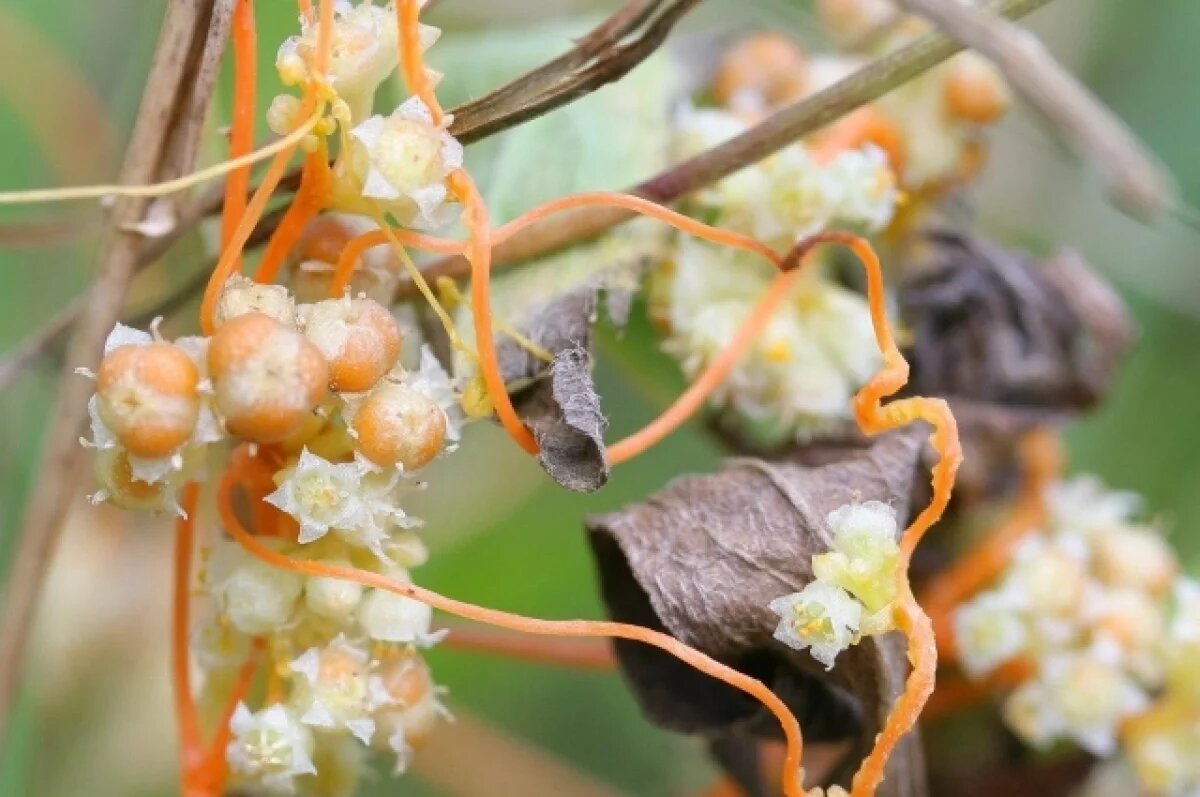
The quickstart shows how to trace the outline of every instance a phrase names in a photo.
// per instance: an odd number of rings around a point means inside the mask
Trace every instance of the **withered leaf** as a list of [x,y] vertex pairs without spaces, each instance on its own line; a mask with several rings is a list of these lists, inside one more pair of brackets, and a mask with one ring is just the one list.
[[[795,651],[771,638],[778,619],[767,607],[772,598],[798,591],[812,580],[811,558],[832,544],[825,516],[835,508],[857,500],[886,500],[905,520],[927,427],[917,427],[883,436],[867,447],[848,449],[813,466],[748,459],[731,460],[718,474],[681,477],[645,502],[587,521],[606,608],[614,619],[660,629],[767,684],[795,711],[809,740],[856,739],[858,754],[868,749],[907,676],[903,640],[894,635],[869,639],[841,654],[829,673],[806,652]],[[653,648],[618,641],[616,654],[639,702],[652,721],[676,731],[705,734],[732,760],[736,757],[736,735],[748,733],[765,738],[778,738],[777,722],[751,698],[687,667]],[[912,796],[925,794],[919,741],[911,737],[895,758],[882,794]]]
[[508,276],[493,296],[497,315],[528,340],[553,356],[549,363],[511,336],[502,336],[498,342],[497,357],[519,413],[540,443],[539,463],[560,485],[575,491],[595,491],[607,481],[609,469],[603,439],[606,423],[592,379],[590,351],[593,325],[598,321],[601,299],[610,321],[619,326],[625,324],[641,270],[661,241],[660,234],[635,233],[613,236],[541,261]]
[[920,236],[905,267],[898,297],[903,318],[912,335],[906,353],[913,367],[906,394],[938,395],[950,401],[968,454],[959,481],[965,492],[988,490],[1013,460],[1012,445],[1024,431],[1038,425],[1060,423],[1097,404],[1108,391],[1132,336],[1129,318],[1113,289],[1076,254],[1066,250],[1042,261],[1014,252],[981,238],[938,229]]

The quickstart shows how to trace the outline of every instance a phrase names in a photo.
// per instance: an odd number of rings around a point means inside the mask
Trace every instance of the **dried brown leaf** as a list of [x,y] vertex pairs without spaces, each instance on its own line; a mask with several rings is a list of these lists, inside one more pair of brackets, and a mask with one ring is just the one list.
[[913,366],[908,392],[945,397],[954,411],[967,450],[966,465],[959,475],[962,487],[984,489],[1013,461],[1011,445],[1024,432],[1035,426],[1062,422],[1097,404],[1107,393],[1132,336],[1130,321],[1116,293],[1078,255],[1068,251],[1040,261],[979,238],[950,231],[937,231],[925,235],[915,247],[900,290],[901,311],[912,336],[907,353]]
[[[800,590],[812,580],[811,556],[828,550],[831,540],[825,519],[830,510],[859,499],[891,502],[902,519],[907,516],[926,429],[916,428],[883,436],[868,447],[849,449],[817,466],[746,459],[731,460],[718,474],[682,477],[645,502],[587,521],[605,603],[614,619],[663,630],[767,684],[793,709],[811,741],[856,738],[859,753],[869,747],[907,674],[902,638],[870,638],[842,654],[828,673],[805,652],[796,652],[771,638],[778,619],[767,607],[773,598]],[[745,695],[693,671],[651,648],[616,642],[616,654],[644,710],[654,722],[676,731],[705,734],[735,757],[730,735],[745,732],[774,739],[779,731],[768,713]],[[919,742],[912,738],[897,757],[884,792],[891,795],[921,795],[925,789]]]

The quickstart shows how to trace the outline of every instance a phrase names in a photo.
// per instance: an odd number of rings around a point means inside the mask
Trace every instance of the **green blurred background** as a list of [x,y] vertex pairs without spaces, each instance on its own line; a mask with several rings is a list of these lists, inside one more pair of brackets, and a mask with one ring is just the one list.
[[[1194,254],[1200,231],[1173,217],[1148,228],[1107,206],[1097,183],[1024,111],[999,126],[990,167],[971,195],[982,228],[1040,251],[1066,243],[1077,248],[1118,285],[1136,315],[1141,337],[1107,406],[1070,432],[1071,465],[1143,494],[1189,563],[1200,554],[1200,441],[1195,395],[1200,386],[1200,271]],[[166,667],[168,535],[162,526],[87,507],[81,494],[73,510],[42,609],[18,716],[0,760],[0,795],[171,795],[175,762]],[[572,673],[435,650],[433,668],[463,719],[452,738],[403,779],[368,782],[364,795],[511,794],[521,773],[536,780],[524,793],[678,795],[696,791],[713,776],[697,745],[647,727],[616,675]],[[714,468],[718,449],[698,428],[687,429],[619,471],[600,494],[582,497],[560,491],[491,428],[477,426],[457,455],[440,463],[421,502],[433,558],[415,577],[432,587],[481,603],[549,617],[601,616],[580,522],[585,513],[621,506],[654,490],[678,473]],[[5,0],[0,6],[0,190],[113,180],[141,89],[162,6],[148,0]],[[1176,176],[1184,206],[1200,205],[1200,47],[1200,4],[1190,0],[1058,0],[1030,24],[1161,155]],[[626,101],[610,90],[477,150],[472,165],[507,184],[487,187],[500,216],[571,189],[618,187],[644,174],[646,163],[627,154],[629,127],[612,111]],[[448,101],[473,95],[564,47],[611,3],[445,0],[430,18],[447,30],[430,59],[448,74],[441,90]],[[5,208],[0,217],[0,351],[6,351],[83,289],[92,263],[99,215],[93,206]],[[8,560],[36,459],[59,362],[49,357],[0,398],[0,565]],[[683,385],[672,363],[656,351],[648,327],[637,321],[624,334],[602,333],[597,377],[616,435],[651,417]],[[816,46],[821,42],[814,18],[802,0],[708,0],[683,28],[692,41],[712,42],[745,28],[779,27]],[[130,305],[135,309],[194,271],[202,260],[206,242],[196,234],[138,280]],[[291,0],[258,2],[263,107],[274,93],[273,49],[295,26]],[[216,160],[216,129],[227,119],[228,75],[221,88],[204,159]],[[649,64],[630,77],[659,97],[667,66]],[[187,329],[187,312],[173,330]]]

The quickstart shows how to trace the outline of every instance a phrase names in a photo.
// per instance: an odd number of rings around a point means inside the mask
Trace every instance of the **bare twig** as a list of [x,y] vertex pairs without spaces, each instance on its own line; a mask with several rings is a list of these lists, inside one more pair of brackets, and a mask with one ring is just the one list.
[[[828,88],[781,109],[737,137],[678,164],[657,175],[630,188],[626,191],[659,202],[670,202],[710,184],[768,156],[791,143],[875,99],[960,52],[964,47],[943,33],[934,30],[906,46],[875,61]],[[563,213],[530,226],[494,250],[492,260],[493,268],[515,264],[593,237],[634,216],[631,212],[612,208],[585,208]],[[460,256],[441,258],[422,270],[430,280],[445,276],[458,279],[469,274],[469,264]],[[1000,16],[1017,18],[1045,5],[1050,0],[998,0],[987,6]],[[399,287],[399,297],[411,296],[412,284],[406,281]]]
[[[465,143],[502,131],[568,103],[622,77],[659,47],[673,27],[699,0],[631,0],[615,14],[583,38],[573,50],[478,99],[453,110],[455,118],[451,131]],[[621,45],[621,40],[645,22],[645,31],[634,40]]]
[[[86,416],[86,402],[92,387],[87,381],[74,376],[74,366],[97,366],[102,342],[115,323],[132,276],[142,238],[126,228],[142,218],[148,205],[144,199],[125,197],[115,203],[97,261],[97,277],[89,289],[69,346],[62,381],[38,472],[11,566],[0,627],[0,738],[4,733],[21,671],[35,603],[66,512],[73,503],[79,469],[78,438]],[[207,106],[207,97],[197,97],[197,85],[204,87],[199,61],[213,22],[228,18],[221,11],[231,0],[172,0],[167,6],[150,72],[119,179],[126,184],[141,184],[176,175],[174,171],[189,165],[169,156],[184,145],[174,142]]]
[[1129,213],[1144,218],[1155,216],[1172,202],[1172,187],[1168,172],[1127,127],[1075,78],[1062,68],[1036,37],[983,9],[959,0],[900,0],[901,5],[933,22],[951,36],[995,63],[1015,89],[1059,132],[1081,157],[1095,164],[1107,180],[1115,202]]

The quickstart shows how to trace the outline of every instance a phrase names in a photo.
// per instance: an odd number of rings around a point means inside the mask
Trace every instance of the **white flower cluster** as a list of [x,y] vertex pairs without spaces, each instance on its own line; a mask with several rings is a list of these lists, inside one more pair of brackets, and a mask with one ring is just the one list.
[[780,642],[799,650],[807,648],[813,656],[831,670],[838,654],[865,636],[882,633],[894,629],[893,609],[897,594],[900,558],[897,542],[897,523],[894,509],[881,502],[874,501],[843,506],[829,514],[827,520],[831,533],[831,551],[813,556],[814,580],[799,592],[776,598],[768,607],[781,618],[774,635]]
[[[203,481],[205,460],[231,457],[246,506],[244,523],[267,547],[296,559],[374,572],[408,584],[408,569],[426,561],[425,546],[412,529],[420,523],[399,506],[406,487],[425,465],[457,443],[462,419],[459,390],[426,347],[414,369],[401,365],[402,336],[397,322],[383,306],[369,299],[344,297],[299,305],[284,287],[259,285],[235,276],[218,299],[213,336],[165,342],[157,335],[119,327],[111,335],[96,378],[97,392],[90,404],[102,499],[144,511],[178,507],[176,492],[185,481]],[[227,759],[237,783],[270,793],[335,794],[320,784],[354,782],[368,746],[393,754],[400,769],[443,710],[419,649],[436,643],[429,607],[409,597],[330,577],[307,577],[266,564],[233,542],[220,539],[209,545],[199,579],[208,607],[193,632],[195,660],[204,676],[204,697],[220,701],[255,640],[267,648],[270,671],[267,702],[255,712],[243,704],[233,717]]]
[[[1005,699],[1004,716],[1010,727],[1029,744],[1041,748],[1066,738],[1099,757],[1120,754],[1124,766],[1137,775],[1144,793],[1164,797],[1196,793],[1200,786],[1200,765],[1192,753],[1200,738],[1200,680],[1193,665],[1200,650],[1200,585],[1178,574],[1176,558],[1156,528],[1134,520],[1139,504],[1135,495],[1107,490],[1095,477],[1080,477],[1052,486],[1046,497],[1048,512],[1045,528],[1023,541],[998,583],[959,608],[955,616],[955,643],[962,668],[971,676],[984,678],[1009,661],[1030,664],[1034,673]],[[1096,783],[1117,777],[1114,770]]]
[[[740,422],[772,438],[807,438],[836,422],[850,418],[852,396],[879,367],[880,359],[865,299],[814,270],[798,276],[789,295],[710,399],[714,406],[728,408]],[[746,253],[680,237],[672,260],[654,276],[650,294],[651,310],[668,333],[662,348],[678,359],[685,373],[694,377],[732,341],[773,279],[773,268]]]
[[[907,189],[935,188],[971,169],[967,161],[979,155],[980,129],[1002,117],[1011,102],[1010,93],[999,71],[987,61],[972,53],[965,52],[883,96],[876,105],[895,126],[902,146],[903,166],[900,182]],[[903,14],[891,0],[820,0],[818,7],[823,24],[838,41],[848,46],[867,46],[860,56],[876,57],[904,46],[928,30],[928,24],[920,18]],[[810,91],[820,90],[826,84],[813,79]]]
[[[784,250],[798,240],[835,224],[855,227],[870,233],[880,230],[891,220],[899,196],[883,150],[871,145],[839,152],[825,162],[818,162],[802,143],[796,143],[698,193],[697,213],[721,227],[741,232]],[[749,122],[726,110],[687,108],[677,116],[675,127],[680,157],[689,157],[724,142],[749,128]]]

